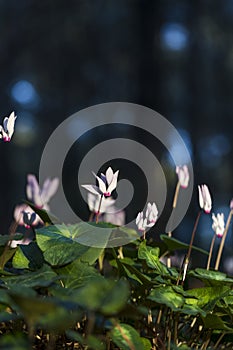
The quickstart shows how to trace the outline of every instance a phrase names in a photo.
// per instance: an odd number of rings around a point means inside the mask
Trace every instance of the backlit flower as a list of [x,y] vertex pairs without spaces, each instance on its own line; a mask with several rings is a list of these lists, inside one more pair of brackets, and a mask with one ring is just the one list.
[[155,203],[151,204],[150,201],[147,206],[146,213],[146,217],[149,223],[152,224],[150,223],[155,223],[157,221],[158,215],[158,211],[157,207]]
[[148,203],[146,211],[145,219],[143,212],[139,212],[136,219],[136,224],[138,228],[138,230],[143,232],[148,228],[150,228],[154,226],[157,220],[158,216],[158,211],[157,207],[155,203],[151,204],[152,203]]
[[230,203],[230,209],[233,210],[233,198]]
[[204,210],[206,213],[210,213],[210,212],[212,208],[212,201],[210,193],[208,188],[206,184],[198,186],[199,198],[199,202],[200,208]]
[[36,220],[36,213],[34,212],[32,213],[24,211],[23,214],[23,218],[24,224],[26,228],[30,228]]
[[[109,198],[102,197],[102,199],[100,194],[87,193],[87,203],[90,211],[96,213],[94,214],[101,213],[105,213],[109,207],[113,205],[115,202],[115,200],[111,198],[107,197]],[[101,200],[101,204],[100,206],[100,202]]]
[[212,219],[213,221],[212,228],[218,237],[222,237],[225,229],[224,214],[222,213],[218,213],[216,217],[215,214],[212,214]]
[[106,175],[102,173],[100,177],[98,176],[94,173],[93,174],[96,178],[98,182],[98,186],[92,185],[82,185],[82,187],[86,189],[90,192],[94,194],[98,194],[102,195],[106,197],[110,197],[112,193],[116,188],[117,184],[117,180],[119,171],[116,171],[115,174],[110,166],[106,171]]
[[[49,207],[48,203],[51,198],[57,190],[59,183],[58,178],[51,179],[46,179],[43,185],[42,189],[40,189],[38,182],[35,175],[29,174],[27,177],[27,184],[26,189],[27,199],[32,202],[37,208],[42,209],[49,211]],[[15,207],[14,214],[14,218],[18,225],[23,225],[27,228],[32,226],[36,226],[43,223],[42,219],[38,216],[28,204],[22,204]]]
[[39,208],[48,209],[48,205],[47,205],[51,198],[56,192],[58,188],[59,182],[58,178],[50,179],[46,179],[41,189],[35,176],[36,175],[29,174],[27,177],[27,181],[26,192],[28,200],[32,201],[35,205],[35,206]]
[[[16,206],[14,212],[14,218],[17,224],[25,227],[28,228],[31,226],[36,226],[39,224],[43,224],[43,222],[40,217],[36,214],[31,207],[26,204],[23,204]],[[27,219],[30,219],[31,225],[27,220]],[[28,218],[26,218],[25,213],[27,214],[27,217]],[[26,222],[25,223],[25,218],[26,220]],[[35,218],[34,215],[34,213],[35,214]]]
[[182,165],[184,166],[177,166],[176,169],[176,174],[177,172],[179,182],[181,187],[183,188],[187,188],[189,183],[189,171],[187,165]]
[[[138,228],[138,230],[144,232],[148,226],[147,223],[147,219],[145,218],[144,220],[143,213],[144,212],[139,212],[136,218],[136,224]],[[152,224],[151,228],[153,226]]]
[[9,142],[11,139],[14,132],[14,127],[17,116],[15,116],[15,112],[13,111],[10,115],[9,117],[5,117],[3,121],[3,126],[0,125],[0,139],[3,139],[4,142]]

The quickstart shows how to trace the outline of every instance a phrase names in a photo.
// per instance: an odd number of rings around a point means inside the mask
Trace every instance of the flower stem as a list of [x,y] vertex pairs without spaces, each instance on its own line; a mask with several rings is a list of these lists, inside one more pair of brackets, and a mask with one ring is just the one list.
[[103,195],[101,195],[101,196],[98,209],[96,216],[96,224],[98,224],[100,212],[101,205],[102,203]]
[[[184,284],[185,278],[187,271],[190,259],[190,257],[194,240],[195,235],[199,221],[200,217],[202,212],[200,210],[199,212],[196,219],[193,230],[190,242],[188,251],[186,256],[184,260],[183,268],[184,272],[182,281],[182,285]],[[180,275],[179,275],[177,283],[179,284],[179,281]]]
[[[174,195],[173,202],[172,206],[174,210],[175,209],[177,205],[178,198],[180,187],[180,182],[178,181],[176,187],[175,193]],[[170,255],[167,259],[167,267],[170,268],[171,266],[171,260]],[[172,237],[172,233],[170,230],[168,233],[168,237],[172,238],[170,237]]]
[[176,187],[175,193],[173,201],[173,208],[175,209],[177,205],[177,203],[180,187],[180,183],[178,180]]
[[233,209],[232,209],[229,214],[226,225],[222,238],[219,248],[217,257],[215,266],[215,270],[218,270],[219,268],[219,266],[221,258],[224,245],[225,241],[229,228],[231,220],[233,213]]
[[207,265],[206,270],[209,270],[211,261],[212,253],[213,253],[213,249],[216,237],[216,234],[214,234],[214,235],[211,242],[209,253]]
[[192,234],[189,246],[189,248],[186,259],[189,261],[190,257],[193,244],[195,235],[199,221],[201,215],[201,211],[199,211],[199,212],[196,219]]
[[144,241],[146,238],[146,230],[144,230],[143,233],[142,237]]
[[226,333],[224,330],[223,332],[218,339],[213,348],[214,349],[218,349],[218,347],[221,342],[223,338],[226,334]]
[[90,214],[88,221],[91,222],[92,222],[94,217],[94,213],[93,210]]

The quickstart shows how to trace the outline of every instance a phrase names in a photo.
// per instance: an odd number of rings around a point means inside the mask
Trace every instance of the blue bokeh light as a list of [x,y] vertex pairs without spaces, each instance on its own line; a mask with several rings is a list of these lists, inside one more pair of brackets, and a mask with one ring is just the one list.
[[207,137],[200,140],[198,146],[200,156],[203,163],[204,164],[209,167],[215,167],[220,164],[222,157],[228,154],[231,150],[231,145],[230,141],[226,135],[222,134],[217,134],[210,137]]
[[13,85],[11,89],[11,94],[14,100],[19,103],[23,105],[32,104],[36,103],[38,100],[38,96],[36,91],[34,87],[29,81],[25,80],[20,80]]
[[175,51],[179,51],[183,50],[187,47],[189,39],[189,35],[188,31],[184,25],[179,23],[173,22],[169,22],[171,23],[166,23],[161,27],[160,36],[162,46],[166,49]]

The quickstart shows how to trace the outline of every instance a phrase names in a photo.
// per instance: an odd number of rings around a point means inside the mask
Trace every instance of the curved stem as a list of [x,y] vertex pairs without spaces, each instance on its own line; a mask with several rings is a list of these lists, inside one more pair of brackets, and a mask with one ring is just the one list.
[[[192,233],[192,234],[189,246],[188,252],[184,260],[183,267],[183,271],[182,286],[184,283],[185,279],[188,268],[191,253],[194,240],[195,235],[199,221],[202,211],[199,211],[199,212],[196,219]],[[178,277],[177,284],[178,286],[182,271],[181,272]]]
[[[174,193],[173,204],[172,206],[174,211],[175,207],[176,209],[178,198],[180,187],[180,182],[178,181],[176,186],[175,195]],[[170,268],[171,268],[171,260],[170,255],[167,259],[167,267]],[[168,233],[168,237],[172,237],[172,233],[170,230]]]
[[91,222],[92,222],[94,217],[94,213],[93,210],[90,214],[88,221]]
[[206,269],[209,270],[211,261],[212,253],[213,253],[213,249],[216,237],[216,235],[215,233],[212,239],[210,248],[209,253],[207,265]]
[[102,194],[100,200],[99,204],[98,211],[96,215],[96,224],[98,224],[99,217],[100,213],[101,204],[102,204],[103,195]]
[[199,211],[199,212],[196,219],[192,234],[189,246],[189,248],[186,259],[189,261],[190,257],[193,244],[195,235],[199,221],[201,215],[201,211]]
[[175,193],[173,201],[173,208],[175,209],[177,205],[177,203],[180,187],[180,183],[178,180],[176,187]]

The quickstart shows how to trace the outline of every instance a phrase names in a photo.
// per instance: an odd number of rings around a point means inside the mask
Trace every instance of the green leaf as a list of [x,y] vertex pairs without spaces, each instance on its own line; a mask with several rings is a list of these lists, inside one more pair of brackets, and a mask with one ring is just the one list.
[[13,235],[0,235],[0,246],[5,246],[9,241],[14,240],[21,240],[23,237],[23,235],[19,233],[17,233]]
[[[161,240],[163,240],[165,244],[166,244],[169,251],[173,251],[183,249],[187,249],[189,248],[189,244],[184,243],[172,237],[167,237],[169,236],[163,234],[161,235],[160,236]],[[206,255],[210,254],[206,251],[198,247],[194,246],[192,246],[192,249],[200,252]]]
[[77,260],[73,262],[72,263],[58,269],[55,270],[59,274],[65,288],[74,289],[87,285],[93,278],[96,278],[101,275],[99,273],[94,267],[90,266],[86,263],[84,263],[79,260]]
[[20,293],[20,290],[11,290],[10,289],[9,294],[12,299],[20,309],[23,315],[27,321],[33,323],[38,322],[38,321],[41,317],[45,317],[46,315],[52,311],[56,310],[57,312],[57,307],[53,300],[48,298],[46,299],[36,296],[32,296],[28,294],[27,295]]
[[90,335],[86,340],[86,341],[88,348],[92,349],[93,350],[105,350],[106,348],[105,344],[100,340],[96,337],[92,335]]
[[137,331],[131,326],[130,325],[121,323],[122,324],[118,324],[111,330],[110,335],[113,341],[117,346],[123,350],[144,350],[144,340],[142,340]]
[[16,252],[13,258],[13,267],[20,269],[26,268],[30,268],[35,269],[40,268],[44,264],[44,260],[43,255],[41,251],[35,242],[32,242],[28,245],[18,245]]
[[53,283],[57,278],[58,278],[56,273],[48,266],[44,265],[42,268],[36,271],[32,272],[26,272],[22,275],[14,276],[6,276],[2,279],[6,285],[10,286],[17,285],[15,286],[34,287],[46,287]]
[[8,293],[7,289],[0,289],[0,304],[3,305],[10,305],[11,301],[9,296]]
[[[187,294],[186,303],[190,305],[195,305],[201,308],[205,311],[212,311],[217,301],[224,297],[228,295],[230,290],[229,287],[222,285],[223,286],[206,287],[200,288],[196,288],[189,291],[187,291]],[[189,294],[191,298],[189,300],[188,295]]]
[[14,268],[22,269],[26,269],[29,268],[29,264],[30,262],[23,253],[22,250],[20,246],[18,246],[15,254],[13,258],[12,263]]
[[75,233],[77,230],[77,225],[57,225],[55,226],[50,226],[44,227],[36,231],[36,239],[39,247],[42,251],[45,259],[50,265],[55,266],[60,266],[65,265],[77,259],[78,258],[83,261],[92,264],[96,261],[102,252],[104,248],[98,248],[86,246],[76,242]]
[[101,277],[90,280],[84,287],[80,288],[72,293],[71,300],[77,303],[85,309],[95,311],[95,310],[108,315],[115,314],[123,308],[127,302],[129,295],[129,287],[127,282],[122,279],[116,282],[112,280],[108,280]]
[[143,349],[146,350],[151,350],[151,341],[150,343],[149,339],[142,337],[140,338],[143,345]]
[[6,263],[11,259],[14,254],[15,254],[16,248],[13,248],[13,249],[9,247],[5,247],[8,249],[6,249],[2,247],[0,249],[0,269],[3,270]]
[[206,317],[202,317],[202,318],[204,325],[205,328],[210,328],[216,330],[218,329],[219,330],[231,331],[232,334],[233,332],[233,328],[228,327],[226,324],[218,315],[214,314],[207,314]]
[[155,270],[156,272],[160,274],[165,275],[169,274],[169,271],[167,267],[159,261],[159,248],[157,247],[154,248],[149,246],[146,246],[146,241],[144,241],[140,244],[138,252],[138,258],[141,259],[145,259],[148,266]]
[[[52,298],[50,301],[52,304],[48,304],[50,308],[46,313],[42,312],[41,314],[38,314],[37,323],[41,328],[47,331],[50,330],[54,332],[55,331],[58,333],[66,331],[69,327],[74,327],[76,323],[81,321],[82,317],[81,312],[72,310],[72,313],[71,310],[70,311],[68,307],[66,309],[66,304],[60,305],[56,305],[56,304]],[[49,301],[48,297],[45,301]],[[54,307],[51,306],[54,304]],[[42,306],[44,307],[43,303]]]
[[185,302],[185,298],[181,295],[175,292],[173,288],[170,286],[158,286],[160,287],[155,287],[150,293],[148,297],[148,299],[149,299],[159,304],[163,304],[169,307],[174,311],[178,311],[184,304]]
[[201,315],[205,317],[206,316],[206,312],[196,305],[190,305],[184,304],[184,305],[180,311],[181,311],[181,313],[188,315],[193,315],[193,316],[197,315]]
[[3,312],[0,312],[0,323],[4,322],[5,323],[11,321],[13,321],[19,318],[19,316],[14,313],[10,313],[5,311],[1,311]]
[[90,246],[99,247],[99,248],[120,246],[132,241],[138,239],[138,234],[135,230],[125,227],[120,227],[109,223],[101,222],[97,224],[92,222],[82,222],[74,226],[76,227],[76,231],[73,236],[73,239],[80,243]]
[[17,333],[13,334],[11,334],[1,335],[0,344],[0,346],[1,350],[30,350],[31,348],[31,343],[30,345],[28,339],[21,334]]
[[150,277],[142,273],[136,268],[133,266],[126,263],[121,264],[124,266],[126,272],[128,277],[134,279],[140,283],[141,284],[146,286],[147,287],[152,285],[153,284],[151,281]]
[[229,278],[226,274],[218,271],[208,270],[200,268],[196,268],[194,271],[190,271],[189,274],[189,275],[197,278],[203,281],[209,281],[211,285],[212,284],[216,285],[217,284],[222,284],[224,281],[224,284],[232,284],[233,286],[233,278]]
[[66,333],[67,337],[78,342],[82,345],[84,346],[88,346],[88,349],[99,350],[105,350],[106,348],[105,344],[101,341],[95,336],[91,335],[84,339],[78,332],[71,330],[67,330]]

